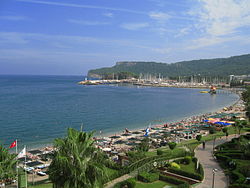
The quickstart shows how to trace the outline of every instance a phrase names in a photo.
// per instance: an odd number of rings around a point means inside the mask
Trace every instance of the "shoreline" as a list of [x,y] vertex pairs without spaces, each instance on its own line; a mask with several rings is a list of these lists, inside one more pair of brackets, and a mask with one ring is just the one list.
[[[242,101],[240,95],[240,93],[236,93],[235,91],[234,95],[235,93],[238,97],[239,98],[235,101],[230,105],[230,104],[218,109],[205,113],[196,114],[182,118],[179,118],[176,120],[166,122],[162,121],[161,123],[152,125],[150,127],[153,128],[157,128],[165,126],[163,125],[166,124],[176,124],[180,122],[191,123],[189,122],[195,119],[200,119],[200,121],[203,117],[203,119],[208,116],[219,114],[219,113],[224,112],[223,108],[229,108],[227,109],[233,108]],[[120,136],[125,133],[125,132],[124,128],[123,130],[119,130],[119,133],[118,131],[106,133],[93,136],[98,139],[104,138],[108,138],[115,135]],[[48,147],[53,147],[53,142],[49,143],[39,145],[32,147],[28,147],[28,151],[37,150],[43,150]],[[131,129],[128,130],[131,132],[140,131],[144,130],[148,127],[150,126],[147,125],[143,125],[145,126],[138,127]],[[195,89],[197,89],[196,87]]]

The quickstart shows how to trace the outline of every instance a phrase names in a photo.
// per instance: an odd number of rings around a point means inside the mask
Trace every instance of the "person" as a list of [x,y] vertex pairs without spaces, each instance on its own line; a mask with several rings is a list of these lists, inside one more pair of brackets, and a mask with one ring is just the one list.
[[203,146],[203,149],[205,149],[205,141],[202,142]]

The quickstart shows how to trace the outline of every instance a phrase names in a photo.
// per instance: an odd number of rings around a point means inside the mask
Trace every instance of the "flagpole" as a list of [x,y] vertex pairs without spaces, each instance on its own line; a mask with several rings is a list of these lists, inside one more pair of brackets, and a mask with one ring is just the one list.
[[[17,157],[16,169],[17,177],[17,182],[16,180],[17,184],[17,188],[18,188],[18,159]],[[17,138],[16,141],[16,154],[18,154],[17,151],[18,151],[17,146],[18,148],[17,142]]]
[[[26,179],[25,183],[25,187],[27,188],[27,180],[28,182],[27,177],[27,170],[26,170],[25,171],[25,179]],[[26,145],[24,146],[25,150],[25,169],[26,169],[26,150]]]

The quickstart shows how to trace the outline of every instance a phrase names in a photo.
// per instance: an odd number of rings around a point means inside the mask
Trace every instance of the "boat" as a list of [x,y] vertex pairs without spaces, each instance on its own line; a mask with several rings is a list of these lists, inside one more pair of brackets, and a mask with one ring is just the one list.
[[207,91],[200,91],[200,93],[210,93]]
[[210,89],[209,93],[212,94],[216,94],[216,87],[215,86],[211,86]]

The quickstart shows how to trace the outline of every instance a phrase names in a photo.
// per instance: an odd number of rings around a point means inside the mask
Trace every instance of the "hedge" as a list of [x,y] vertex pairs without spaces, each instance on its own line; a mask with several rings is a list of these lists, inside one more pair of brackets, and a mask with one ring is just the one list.
[[193,157],[192,160],[195,164],[197,163],[198,159],[195,157]]
[[167,176],[160,174],[159,176],[159,180],[165,181],[172,184],[178,185],[182,184],[186,184],[188,182],[183,181],[173,177]]
[[187,164],[191,164],[190,163],[192,159],[192,157],[190,156],[186,156],[185,158],[184,156],[183,163]]
[[245,181],[245,177],[239,172],[236,170],[234,170],[231,172],[231,176],[233,183],[237,183],[240,184],[244,182]]
[[199,162],[199,165],[197,171],[201,176],[203,180],[204,178],[204,170],[201,164]]
[[181,152],[176,154],[174,153],[173,152],[172,156],[168,157],[170,156],[163,154],[165,155],[161,155],[150,157],[145,158],[135,162],[136,163],[133,163],[128,166],[126,166],[123,170],[122,168],[123,174],[128,173],[130,173],[134,171],[147,164],[153,164],[153,162],[157,162],[164,161],[168,160],[172,158],[183,157],[185,156],[185,152],[184,150]]
[[164,153],[164,151],[160,149],[157,149],[157,155],[163,155]]
[[114,188],[121,188],[125,186],[127,186],[129,188],[135,188],[136,184],[136,182],[135,178],[130,178],[122,182],[120,182],[116,184],[115,184]]
[[225,156],[236,159],[242,159],[243,157],[243,153],[224,153],[226,154],[222,154]]
[[228,186],[230,187],[228,188],[250,188],[250,185],[244,184],[233,184]]
[[181,170],[182,169],[170,168],[172,167],[168,168],[168,171],[173,173],[177,174],[191,178],[202,181],[203,178],[202,175],[189,172]]
[[231,158],[231,157],[221,154],[215,154],[215,155],[217,159],[225,162],[232,159]]
[[228,150],[224,149],[222,150],[217,151],[214,153],[218,154],[217,153],[219,154],[230,153],[243,153],[243,151],[237,150]]
[[151,183],[159,179],[159,174],[157,173],[151,173],[143,172],[138,175],[138,180],[143,181],[141,182]]

